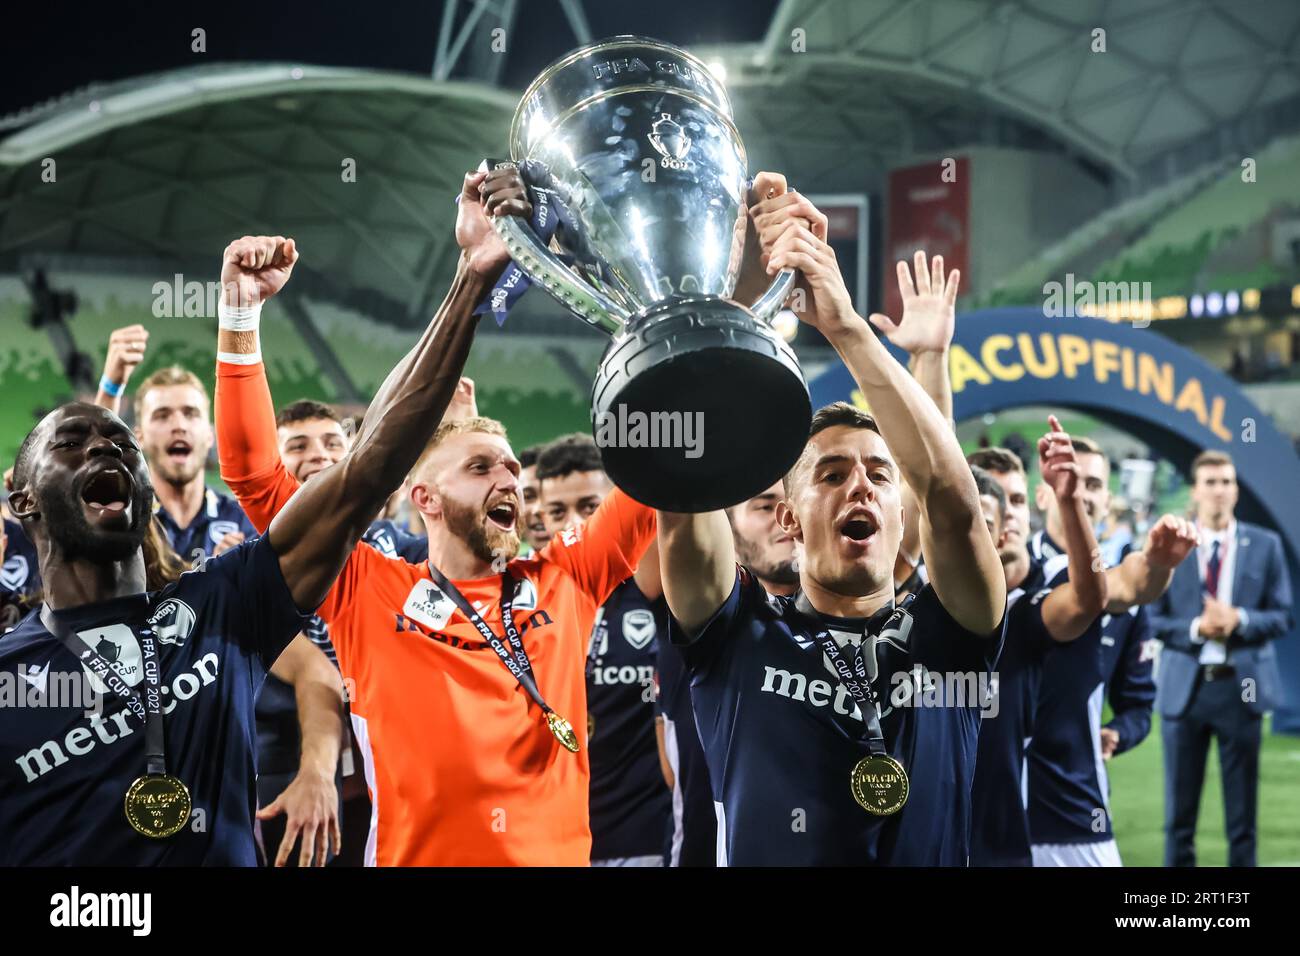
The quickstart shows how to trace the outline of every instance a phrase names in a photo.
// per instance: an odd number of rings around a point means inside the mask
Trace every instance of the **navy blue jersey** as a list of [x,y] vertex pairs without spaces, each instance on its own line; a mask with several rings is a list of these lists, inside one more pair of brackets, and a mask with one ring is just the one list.
[[0,565],[0,634],[14,627],[33,607],[41,590],[41,582],[36,550],[18,522],[4,518],[5,545]]
[[671,805],[671,796],[661,770],[654,720],[654,677],[658,634],[667,631],[667,608],[663,598],[649,602],[631,578],[617,587],[599,611],[592,634],[587,669],[590,764],[590,822],[593,860],[661,855]]
[[691,700],[690,680],[680,648],[672,644],[665,632],[660,635],[656,660],[658,690],[655,713],[663,720],[665,749],[674,777],[672,797],[672,818],[667,833],[664,853],[666,866],[710,867],[716,864],[716,818],[705,755],[696,726]]
[[1121,754],[1142,742],[1151,730],[1151,716],[1156,694],[1154,667],[1159,641],[1154,637],[1146,607],[1136,607],[1127,612],[1132,619],[1122,640],[1117,630],[1104,630],[1102,640],[1102,673],[1106,684],[1108,701],[1112,712],[1112,719],[1106,726],[1116,731],[1119,737],[1114,756]]
[[[691,677],[691,692],[718,815],[719,865],[816,865],[839,864],[966,865],[969,852],[970,796],[981,702],[978,687],[997,662],[1005,621],[990,635],[972,635],[953,620],[928,585],[902,605],[909,613],[900,627],[870,638],[875,652],[865,656],[887,749],[905,768],[911,781],[907,805],[893,817],[874,817],[859,806],[850,791],[850,771],[867,752],[864,717],[812,637],[817,624],[796,610],[794,598],[770,596],[750,573],[741,568],[729,598],[693,639],[674,624],[673,640],[681,646]],[[868,622],[820,616],[836,642],[861,639]]]
[[[1032,858],[1025,792],[1025,750],[1033,731],[1033,719],[1043,659],[1053,641],[1042,620],[1042,603],[1052,589],[1047,589],[1043,563],[1031,558],[1029,571],[1023,583],[1008,595],[1006,639],[992,687],[996,706],[988,708],[979,730],[977,764],[972,791],[972,827],[971,864],[977,866],[1032,866]],[[1055,574],[1055,564],[1067,561],[1063,556],[1051,559],[1047,571]]]
[[426,536],[413,534],[403,529],[391,520],[381,519],[372,523],[362,539],[388,557],[400,557],[409,563],[418,564],[425,562],[428,557],[428,541]]
[[160,656],[167,769],[188,786],[194,803],[190,824],[170,839],[153,839],[135,833],[122,812],[125,792],[146,768],[144,724],[112,693],[102,695],[102,713],[89,712],[85,694],[82,664],[42,624],[36,611],[0,640],[0,693],[7,685],[24,694],[24,706],[8,700],[0,726],[0,865],[254,865],[254,700],[269,665],[303,626],[269,541],[261,537],[232,549],[152,596],[135,595],[56,612],[99,652],[129,686],[142,687],[142,653],[137,634],[147,624],[153,628]]
[[1032,839],[1037,845],[1103,842],[1113,838],[1109,801],[1109,785],[1100,744],[1104,692],[1109,678],[1118,719],[1110,724],[1120,732],[1122,748],[1128,749],[1147,735],[1155,690],[1151,672],[1152,648],[1145,612],[1135,609],[1126,614],[1101,616],[1078,641],[1054,647],[1045,659],[1034,736],[1028,751],[1029,822]]
[[242,532],[248,541],[258,533],[233,497],[205,488],[203,505],[188,527],[181,529],[169,513],[161,507],[156,507],[155,513],[173,550],[185,561],[192,561],[197,557],[211,556],[216,545],[228,534],[235,531]]

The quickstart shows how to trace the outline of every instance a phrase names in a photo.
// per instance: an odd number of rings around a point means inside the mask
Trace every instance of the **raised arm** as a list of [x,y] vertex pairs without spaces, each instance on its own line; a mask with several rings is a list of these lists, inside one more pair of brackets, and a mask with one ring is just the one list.
[[94,403],[119,415],[124,391],[131,375],[143,360],[149,334],[143,325],[137,324],[113,330],[110,336],[105,362]]
[[510,258],[487,216],[506,214],[528,217],[532,212],[516,169],[467,174],[458,213],[457,239],[463,249],[451,288],[420,340],[389,376],[376,396],[352,450],[342,460],[312,478],[274,518],[268,532],[286,582],[299,609],[316,609],[369,524],[420,456],[447,409],[461,377],[477,323],[474,310]]
[[[906,260],[899,260],[896,265],[897,282],[903,307],[903,320],[885,331],[890,342],[908,354],[910,372],[951,427],[953,415],[952,394],[948,363],[949,348],[955,331],[955,303],[960,281],[960,270],[954,270],[945,276],[943,256],[936,256],[927,264],[925,252],[917,250],[914,257],[915,277]],[[903,484],[902,489],[904,521],[898,571],[910,574],[922,557],[920,535],[919,504],[909,485]]]
[[1055,641],[1071,641],[1081,636],[1102,613],[1106,603],[1106,576],[1093,530],[1089,524],[1083,502],[1078,496],[1079,471],[1070,436],[1064,432],[1055,416],[1049,416],[1050,432],[1038,441],[1039,472],[1056,497],[1064,533],[1070,578],[1051,591],[1040,606],[1044,627]]
[[685,632],[693,634],[709,621],[730,595],[736,581],[736,556],[731,527],[723,511],[696,514],[658,513],[658,541],[663,591],[671,613]]
[[1176,567],[1196,548],[1197,536],[1194,525],[1185,519],[1167,513],[1151,528],[1144,548],[1139,552],[1132,552],[1117,566],[1107,571],[1107,612],[1114,614],[1125,612],[1133,606],[1153,603],[1167,590]]
[[[790,221],[777,241],[767,266],[771,274],[782,268],[796,268],[802,273],[797,293],[804,291],[804,309],[795,309],[802,320],[819,329],[839,354],[861,390],[906,481],[917,498],[921,519],[921,543],[932,585],[948,613],[969,632],[988,634],[1002,620],[1006,601],[1005,580],[995,548],[981,515],[974,480],[951,428],[920,387],[877,338],[865,320],[854,312],[832,249],[801,222]],[[890,319],[875,314],[871,320],[885,331],[896,327]],[[798,204],[807,199],[790,204],[791,214],[805,215]]]

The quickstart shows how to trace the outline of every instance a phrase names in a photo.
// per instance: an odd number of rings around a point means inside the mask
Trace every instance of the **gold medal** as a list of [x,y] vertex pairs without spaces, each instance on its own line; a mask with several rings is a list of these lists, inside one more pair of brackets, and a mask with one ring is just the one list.
[[149,774],[134,781],[125,796],[125,812],[128,822],[134,830],[144,836],[160,839],[171,837],[182,829],[190,817],[191,807],[190,793],[183,782],[169,774]]
[[589,745],[594,734],[595,720],[593,715],[589,712],[587,724]]
[[570,751],[576,753],[579,749],[579,743],[571,724],[564,718],[553,711],[546,713],[546,718],[549,729],[560,744]]
[[854,767],[851,773],[851,791],[856,801],[871,814],[883,816],[893,814],[903,807],[909,794],[909,782],[905,769],[896,759],[884,754],[873,754],[861,759]]

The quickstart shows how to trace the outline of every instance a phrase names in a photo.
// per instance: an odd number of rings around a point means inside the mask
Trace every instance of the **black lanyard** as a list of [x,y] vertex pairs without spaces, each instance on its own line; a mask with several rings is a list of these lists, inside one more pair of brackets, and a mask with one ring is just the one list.
[[[137,691],[128,686],[107,660],[78,636],[66,623],[59,621],[48,605],[42,605],[40,616],[43,625],[80,661],[85,662],[108,689],[127,704],[129,710],[144,723],[147,764],[146,771],[148,775],[166,774],[164,727],[161,698],[161,666],[152,626],[142,629],[137,636],[141,646],[144,681],[144,692]],[[146,617],[153,610],[151,605],[146,608]]]
[[427,565],[433,580],[450,598],[457,607],[474,626],[520,684],[544,713],[549,715],[554,712],[541,695],[536,683],[532,667],[512,615],[512,604],[518,582],[507,571],[502,573],[500,609],[508,647],[492,630],[474,608],[449,579],[429,561]]
[[811,631],[814,642],[830,661],[839,681],[845,688],[857,705],[865,723],[865,740],[872,754],[883,754],[887,752],[881,727],[875,693],[872,687],[866,665],[866,654],[874,654],[875,634],[889,625],[896,617],[909,615],[906,610],[892,606],[877,613],[868,621],[862,637],[849,660],[829,632],[821,617],[801,590],[794,601],[795,609],[813,624]]

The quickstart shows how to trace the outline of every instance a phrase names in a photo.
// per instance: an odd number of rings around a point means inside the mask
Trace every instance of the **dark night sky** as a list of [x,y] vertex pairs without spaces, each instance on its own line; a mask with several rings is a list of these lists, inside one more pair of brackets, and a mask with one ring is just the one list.
[[[120,2],[77,5],[53,2],[11,4],[0,19],[0,117],[96,81],[118,80],[147,73],[216,61],[293,61],[329,65],[387,69],[430,75],[443,3],[438,0],[388,0],[384,2],[301,2],[158,3]],[[593,34],[598,38],[620,33],[640,33],[682,44],[755,41],[763,37],[777,0],[586,0],[585,7]],[[521,88],[548,62],[577,44],[555,0],[520,0],[516,34],[503,80],[505,85]],[[207,31],[207,54],[191,53],[191,30],[199,26]],[[471,7],[462,3],[462,19]]]

